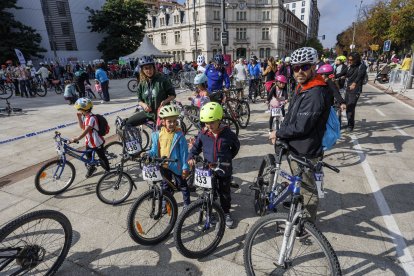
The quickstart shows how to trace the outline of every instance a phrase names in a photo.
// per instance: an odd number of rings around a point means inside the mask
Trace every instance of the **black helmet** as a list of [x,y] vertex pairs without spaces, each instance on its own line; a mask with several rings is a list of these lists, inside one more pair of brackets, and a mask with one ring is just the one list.
[[138,62],[140,67],[144,66],[145,65],[151,64],[155,64],[154,59],[150,56],[142,56],[142,57],[138,59],[140,60]]
[[223,64],[224,62],[224,58],[222,54],[216,54],[214,57],[214,61],[218,64]]

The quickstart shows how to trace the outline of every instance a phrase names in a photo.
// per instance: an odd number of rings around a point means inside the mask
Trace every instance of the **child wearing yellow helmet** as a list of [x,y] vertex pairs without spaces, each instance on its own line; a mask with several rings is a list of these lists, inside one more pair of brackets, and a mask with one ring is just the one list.
[[[240,143],[236,134],[231,131],[229,127],[221,125],[221,121],[223,117],[223,109],[220,104],[213,102],[209,102],[202,107],[200,111],[200,121],[205,123],[206,128],[200,131],[190,151],[188,159],[188,164],[193,167],[195,164],[194,156],[199,155],[202,151],[204,159],[211,163],[216,163],[217,161],[231,163],[237,154],[240,148]],[[224,176],[218,178],[218,191],[221,206],[225,214],[225,223],[228,228],[233,228],[233,220],[230,214],[231,202],[231,196],[230,185],[232,174],[232,166],[222,168],[225,172]]]

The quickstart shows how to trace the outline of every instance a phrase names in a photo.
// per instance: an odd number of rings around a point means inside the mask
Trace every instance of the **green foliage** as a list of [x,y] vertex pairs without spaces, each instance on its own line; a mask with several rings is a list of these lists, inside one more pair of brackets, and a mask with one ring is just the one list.
[[91,24],[88,28],[93,32],[108,34],[99,44],[97,49],[103,53],[102,59],[117,59],[121,56],[124,56],[134,51],[140,44],[144,36],[144,32],[148,10],[141,1],[117,0],[107,0],[101,10],[93,10],[88,7],[85,9],[91,13],[87,22]]
[[306,40],[301,47],[311,47],[315,49],[316,49],[320,56],[324,51],[322,43],[320,42],[318,38],[310,38]]
[[14,49],[17,48],[21,50],[26,59],[30,59],[32,57],[44,57],[39,53],[47,51],[40,47],[41,37],[34,29],[15,20],[13,14],[5,9],[21,9],[16,4],[17,0],[0,0],[0,16],[1,20],[0,29],[0,61],[3,62],[8,59],[16,60]]

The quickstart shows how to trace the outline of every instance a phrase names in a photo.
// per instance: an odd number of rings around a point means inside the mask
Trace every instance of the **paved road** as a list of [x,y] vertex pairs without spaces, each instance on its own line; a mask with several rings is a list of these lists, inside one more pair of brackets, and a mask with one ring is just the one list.
[[[321,202],[318,225],[330,241],[338,255],[344,274],[353,275],[395,275],[414,274],[413,255],[414,226],[411,222],[414,215],[413,193],[414,161],[412,157],[414,130],[413,118],[414,110],[368,85],[365,89],[358,106],[356,128],[352,134],[344,133],[336,148],[326,154],[326,161],[341,168],[340,175],[326,170],[326,198]],[[164,243],[154,247],[145,247],[134,243],[127,234],[125,220],[132,201],[148,187],[132,166],[129,170],[139,187],[123,205],[114,207],[105,205],[96,198],[95,185],[100,175],[87,179],[83,178],[85,170],[79,162],[75,163],[77,175],[74,185],[62,195],[51,197],[38,193],[33,184],[33,173],[18,182],[0,188],[0,225],[21,214],[32,210],[49,208],[59,210],[70,218],[75,232],[74,243],[59,275],[203,275],[244,275],[242,255],[243,243],[250,226],[257,220],[253,213],[252,194],[248,187],[254,178],[263,155],[272,152],[272,146],[267,144],[267,115],[263,112],[265,107],[263,103],[252,105],[252,125],[246,130],[241,131],[240,138],[242,148],[235,162],[235,179],[242,187],[234,193],[232,205],[237,223],[236,229],[226,230],[223,240],[212,256],[199,260],[192,260],[182,257],[175,248],[172,236]],[[4,139],[31,131],[45,129],[73,119],[73,111],[63,104],[57,105],[60,100],[57,96],[46,98],[42,105],[34,99],[28,115],[10,118],[0,118],[2,123],[0,139]],[[55,156],[50,133],[11,143],[0,145],[2,176]],[[126,81],[115,81],[110,84],[116,99],[109,105],[100,105],[95,109],[110,111],[133,104],[133,98],[124,89]],[[77,132],[76,128],[69,127],[61,130],[69,136]],[[175,198],[182,203],[182,197],[179,193]]]

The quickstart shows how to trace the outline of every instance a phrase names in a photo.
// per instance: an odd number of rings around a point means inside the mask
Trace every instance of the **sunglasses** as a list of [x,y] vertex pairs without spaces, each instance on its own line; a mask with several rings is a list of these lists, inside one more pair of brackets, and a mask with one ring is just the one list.
[[297,73],[298,72],[301,70],[303,71],[307,71],[313,66],[310,64],[304,64],[302,65],[297,65],[293,66],[293,71]]
[[353,61],[353,59],[352,58],[348,58],[348,61]]

